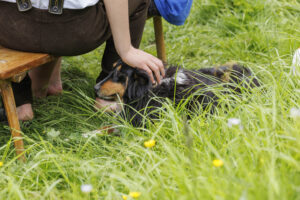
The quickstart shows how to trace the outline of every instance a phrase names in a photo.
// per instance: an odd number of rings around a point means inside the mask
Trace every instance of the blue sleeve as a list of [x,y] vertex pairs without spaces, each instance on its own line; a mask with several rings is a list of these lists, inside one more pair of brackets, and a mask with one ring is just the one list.
[[190,12],[191,7],[193,0],[154,0],[155,3],[157,8],[164,19],[168,21],[170,23],[176,25],[183,25]]

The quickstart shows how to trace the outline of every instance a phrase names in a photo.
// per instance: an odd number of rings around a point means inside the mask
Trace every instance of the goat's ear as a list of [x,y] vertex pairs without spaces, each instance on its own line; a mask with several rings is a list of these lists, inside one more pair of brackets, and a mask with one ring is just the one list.
[[135,82],[142,86],[147,86],[145,87],[151,86],[151,83],[150,78],[146,72],[145,71],[135,70],[134,74],[133,72],[133,77]]
[[148,75],[145,71],[137,70],[135,70],[132,74],[130,78],[130,81],[128,85],[128,97],[131,99],[135,99],[143,96],[148,89],[152,86],[151,81]]

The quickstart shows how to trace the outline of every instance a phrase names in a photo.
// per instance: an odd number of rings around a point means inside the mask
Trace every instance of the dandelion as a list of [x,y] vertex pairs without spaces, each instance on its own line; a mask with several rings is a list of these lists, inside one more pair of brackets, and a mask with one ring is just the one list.
[[85,193],[90,193],[92,191],[93,187],[92,185],[88,184],[84,184],[82,185],[81,186],[81,191]]
[[128,197],[126,195],[122,195],[122,199],[125,200],[127,200]]
[[0,161],[0,167],[4,166],[3,165],[3,162]]
[[133,198],[137,198],[140,197],[141,193],[139,192],[130,192],[129,195],[130,196]]
[[214,160],[213,161],[213,165],[216,167],[221,167],[225,164],[224,163],[222,160],[216,159]]
[[237,118],[229,118],[228,121],[227,125],[229,125],[227,126],[231,128],[233,126],[239,125],[241,122],[241,120]]
[[294,108],[291,108],[290,112],[290,116],[294,118],[299,117],[300,117],[300,109],[298,108],[292,107]]
[[150,148],[154,146],[155,146],[156,142],[155,140],[151,139],[152,140],[145,141],[144,144],[145,147]]

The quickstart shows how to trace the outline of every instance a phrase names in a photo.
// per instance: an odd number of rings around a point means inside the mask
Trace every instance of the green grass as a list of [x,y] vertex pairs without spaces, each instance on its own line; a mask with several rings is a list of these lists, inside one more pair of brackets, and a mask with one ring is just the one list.
[[[120,122],[104,113],[93,111],[93,85],[99,72],[103,47],[88,54],[76,57],[64,58],[63,65],[63,79],[65,92],[59,97],[52,97],[34,102],[35,119],[30,123],[22,124],[25,140],[27,163],[21,164],[17,162],[7,125],[0,129],[0,161],[4,162],[0,170],[0,199],[120,199],[131,191],[141,192],[139,199],[237,199],[241,200],[256,199],[300,199],[300,119],[290,117],[290,108],[300,108],[300,79],[290,74],[292,53],[300,46],[300,0],[194,0],[191,14],[184,26],[178,27],[164,23],[166,44],[169,63],[179,64],[187,68],[198,68],[209,67],[232,60],[238,61],[251,68],[263,84],[262,88],[256,89],[250,94],[244,93],[239,98],[232,96],[222,97],[220,106],[214,115],[208,115],[204,112],[195,111],[191,120],[187,122],[182,107],[173,108],[172,103],[165,104],[159,121],[144,129],[132,127],[127,121]],[[141,48],[155,55],[153,26],[150,19],[146,26]],[[112,135],[100,136],[91,133],[87,139],[82,134],[113,123],[118,127],[118,136]],[[228,118],[240,118],[242,126],[227,127]],[[144,147],[143,142],[152,138],[156,140],[156,146],[150,150]],[[81,184],[91,184],[93,188],[92,192],[87,194],[80,190]],[[214,167],[212,163],[213,159],[220,159],[225,163],[221,168]],[[55,133],[60,135],[52,137]]]

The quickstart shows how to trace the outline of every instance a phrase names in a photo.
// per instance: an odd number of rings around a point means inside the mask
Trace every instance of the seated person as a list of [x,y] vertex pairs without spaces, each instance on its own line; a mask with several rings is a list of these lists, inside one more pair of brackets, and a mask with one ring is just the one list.
[[[106,44],[102,61],[102,70],[96,81],[98,81],[104,78],[112,69],[112,64],[121,58],[126,63],[131,66],[145,70],[154,82],[155,78],[159,83],[161,75],[164,76],[164,70],[163,63],[157,58],[143,51],[138,49],[141,40],[149,6],[151,2],[151,10],[158,14],[157,10],[168,20],[168,16],[164,11],[165,8],[162,0],[155,0],[155,3],[148,0],[137,0],[131,1],[117,0],[113,1],[109,0],[93,0],[89,1],[81,0],[70,0],[58,1],[58,8],[53,5],[51,14],[48,10],[48,1],[28,0],[22,1],[23,4],[15,0],[0,0],[0,45],[9,48],[22,51],[32,52],[47,53],[56,56],[55,60],[30,71],[28,76],[19,84],[13,84],[18,116],[21,121],[31,120],[34,116],[32,108],[32,95],[39,98],[45,97],[48,95],[56,95],[62,93],[62,84],[60,74],[61,60],[61,56],[74,56],[86,53],[96,48],[105,42]],[[96,99],[100,108],[106,103],[100,99]],[[22,12],[18,11],[22,6],[30,8],[28,11]],[[0,114],[0,119],[6,117],[3,108]],[[173,23],[179,25],[184,22],[173,21]],[[191,1],[184,1],[188,4],[191,5]],[[175,3],[183,1],[173,0]],[[56,13],[59,9],[63,13]],[[29,7],[31,2],[32,8]]]

